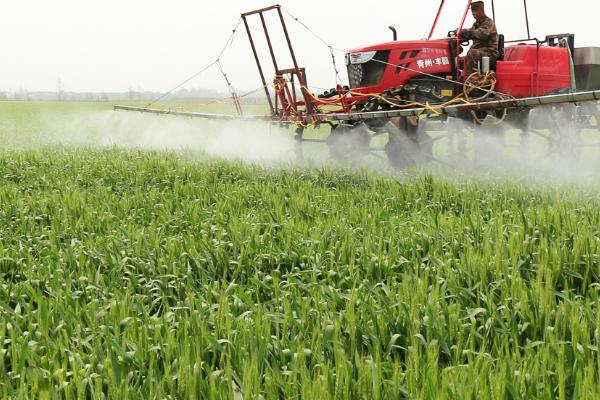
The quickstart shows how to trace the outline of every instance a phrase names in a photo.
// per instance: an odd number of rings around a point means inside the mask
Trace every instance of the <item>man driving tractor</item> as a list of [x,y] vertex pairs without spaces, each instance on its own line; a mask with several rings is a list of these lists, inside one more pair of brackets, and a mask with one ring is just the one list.
[[485,14],[484,1],[477,1],[472,3],[471,8],[472,14],[476,21],[471,29],[463,29],[460,34],[460,40],[472,40],[473,44],[466,56],[466,66],[468,74],[472,74],[476,69],[477,63],[484,57],[489,57],[492,66],[499,56],[498,47],[498,34],[494,21]]

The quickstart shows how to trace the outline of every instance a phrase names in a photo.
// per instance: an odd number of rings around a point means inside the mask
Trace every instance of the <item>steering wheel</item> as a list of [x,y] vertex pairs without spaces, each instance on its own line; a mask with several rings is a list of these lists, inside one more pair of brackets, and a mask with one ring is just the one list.
[[[449,31],[447,37],[450,38],[456,38],[458,37],[457,32],[458,34],[458,29],[454,30]],[[466,39],[460,39],[460,45],[465,47],[469,46],[470,41]]]

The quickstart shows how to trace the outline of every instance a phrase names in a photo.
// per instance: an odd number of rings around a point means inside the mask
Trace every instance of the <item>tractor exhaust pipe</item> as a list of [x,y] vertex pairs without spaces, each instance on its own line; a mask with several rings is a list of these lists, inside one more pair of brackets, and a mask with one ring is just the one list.
[[392,31],[393,35],[393,41],[397,41],[397,31],[395,27],[391,26],[387,27]]

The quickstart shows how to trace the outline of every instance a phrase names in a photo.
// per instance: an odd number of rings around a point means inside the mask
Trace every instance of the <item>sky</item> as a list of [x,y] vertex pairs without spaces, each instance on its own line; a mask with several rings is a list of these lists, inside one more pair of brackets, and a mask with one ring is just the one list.
[[[274,4],[277,0],[225,0],[213,1],[187,0],[1,0],[0,5],[0,90],[56,91],[59,79],[64,90],[75,91],[126,91],[130,88],[155,91],[167,91],[215,61],[243,12]],[[330,46],[344,50],[391,40],[391,33],[387,27],[393,24],[398,30],[400,41],[427,37],[439,5],[439,0],[397,1],[333,0],[281,0],[278,4],[301,21]],[[600,45],[600,35],[596,29],[600,2],[591,0],[574,0],[568,3],[544,0],[528,0],[529,17],[532,36],[542,38],[551,33],[576,33],[576,47]],[[309,82],[314,88],[334,87],[336,79],[329,47],[285,13],[300,66],[306,67]],[[261,86],[245,30],[241,24],[219,62],[236,90],[242,93]],[[498,30],[509,39],[522,39],[527,36],[522,0],[495,0]],[[446,8],[435,36],[442,37],[459,24],[467,0],[446,0]],[[190,88],[207,88],[225,92],[227,87],[219,69],[213,66],[183,87]],[[268,51],[262,38],[260,20],[254,18],[249,21],[270,78]],[[267,21],[273,32],[274,45],[278,54],[286,55],[286,46],[275,19],[269,17]],[[346,81],[343,52],[334,51],[341,79]],[[291,67],[291,60],[283,55],[279,67]],[[487,10],[491,15],[490,0],[486,0]],[[474,23],[470,14],[465,25]]]

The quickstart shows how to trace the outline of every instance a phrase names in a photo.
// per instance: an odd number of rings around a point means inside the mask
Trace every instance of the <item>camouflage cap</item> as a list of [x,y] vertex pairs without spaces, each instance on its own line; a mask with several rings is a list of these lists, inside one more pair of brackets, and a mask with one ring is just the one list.
[[484,2],[482,1],[475,1],[471,3],[471,8],[480,7],[478,6],[484,7]]

